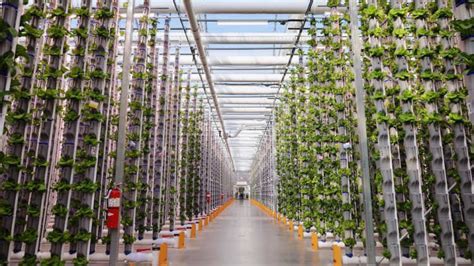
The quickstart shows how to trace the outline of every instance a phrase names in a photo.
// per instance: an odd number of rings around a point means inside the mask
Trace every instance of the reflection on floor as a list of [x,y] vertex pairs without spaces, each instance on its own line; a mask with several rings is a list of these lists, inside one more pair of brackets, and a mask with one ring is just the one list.
[[242,265],[251,266],[270,265],[274,266],[281,265],[295,266],[300,265],[332,265],[332,254],[330,250],[312,251],[309,240],[305,241],[299,240],[281,225],[277,224],[256,207],[251,205],[248,200],[237,200],[202,231],[198,233],[197,239],[187,240],[185,250],[170,249],[169,257],[170,266],[209,266]]

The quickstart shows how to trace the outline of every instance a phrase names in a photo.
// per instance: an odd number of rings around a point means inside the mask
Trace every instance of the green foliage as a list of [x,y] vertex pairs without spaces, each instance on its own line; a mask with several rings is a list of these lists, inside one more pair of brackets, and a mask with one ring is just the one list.
[[362,11],[363,18],[364,17],[370,19],[383,19],[385,16],[384,10],[382,9],[377,8],[375,5],[370,5]]
[[471,18],[463,20],[455,20],[451,22],[451,23],[455,30],[459,32],[463,38],[474,35],[474,17]]
[[98,184],[88,179],[85,179],[73,185],[73,190],[78,192],[85,193],[93,193],[99,188]]
[[2,199],[0,199],[0,217],[4,217],[11,216],[13,208],[12,207],[9,203]]
[[43,266],[65,266],[65,261],[63,261],[58,257],[60,256],[54,256],[54,254],[51,258],[47,259],[41,261],[40,265]]
[[86,206],[83,206],[77,210],[76,211],[74,214],[75,217],[80,218],[93,218],[94,216],[94,212],[90,207]]
[[27,23],[23,23],[22,26],[22,28],[20,28],[20,32],[19,35],[22,36],[33,38],[35,38],[36,39],[41,37],[43,33],[43,30],[32,27],[31,25]]
[[49,232],[47,236],[47,240],[52,243],[66,243],[70,238],[70,234],[67,232],[63,232],[58,229],[54,228],[53,231]]
[[36,5],[32,5],[28,8],[27,8],[21,18],[22,23],[20,24],[24,24],[26,21],[30,21],[33,17],[38,18],[43,18],[45,17],[45,13]]
[[110,30],[104,27],[100,27],[96,29],[95,32],[96,35],[104,38],[107,38],[111,37],[111,34]]
[[82,17],[89,17],[90,15],[89,9],[88,8],[83,6],[84,7],[76,8],[75,7],[74,12],[77,16]]
[[3,42],[8,39],[12,39],[12,38],[17,36],[17,33],[15,29],[11,26],[2,18],[0,20],[0,42]]
[[75,111],[71,109],[69,109],[64,116],[64,121],[67,122],[72,122],[76,121],[79,117],[79,114]]
[[53,214],[58,217],[62,217],[63,218],[67,216],[68,210],[64,205],[57,203],[52,209],[52,214]]
[[92,233],[85,231],[87,230],[81,229],[79,232],[74,235],[71,235],[71,239],[75,241],[73,242],[86,242],[90,240],[92,235],[90,234]]
[[55,184],[54,183],[53,190],[54,190],[58,192],[62,192],[67,191],[72,188],[68,181],[62,179]]
[[79,101],[83,99],[84,99],[84,97],[80,89],[76,88],[70,88],[70,89],[66,91],[65,96],[66,99],[71,100]]
[[25,243],[26,244],[30,244],[34,243],[37,239],[37,230],[35,229],[28,228],[17,237],[18,240]]
[[136,238],[134,236],[126,234],[123,235],[124,244],[133,244],[134,241],[135,243]]
[[51,18],[52,17],[66,17],[68,15],[65,10],[61,7],[57,7],[59,8],[56,8],[50,11]]
[[45,180],[30,180],[23,185],[23,187],[26,191],[33,192],[44,193],[46,190],[47,189],[45,184],[44,181]]
[[84,266],[88,265],[89,262],[88,261],[86,257],[84,256],[79,256],[74,259],[73,260],[73,265],[76,266]]
[[113,11],[108,9],[104,7],[98,9],[94,15],[95,18],[98,19],[109,19],[113,17],[114,16],[114,12]]
[[12,75],[15,75],[16,71],[16,67],[15,69],[16,64],[14,60],[15,60],[15,56],[13,52],[11,51],[9,51],[1,55],[0,56],[0,72],[4,72],[3,73],[7,72],[11,72]]
[[47,33],[49,37],[57,39],[65,37],[68,33],[67,29],[64,26],[60,25],[52,25],[47,29]]

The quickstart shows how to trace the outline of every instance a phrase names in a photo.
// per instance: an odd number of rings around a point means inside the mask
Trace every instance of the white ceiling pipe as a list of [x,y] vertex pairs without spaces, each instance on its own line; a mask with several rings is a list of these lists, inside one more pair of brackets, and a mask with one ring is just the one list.
[[[211,79],[215,82],[273,82],[277,83],[281,82],[282,74],[213,74]],[[191,75],[191,80],[194,81],[198,81],[200,80],[199,75]]]
[[222,109],[224,114],[233,113],[253,113],[266,112],[270,112],[273,110],[270,108],[255,108],[251,107],[243,109],[244,108],[235,108],[227,107]]
[[[252,65],[250,66],[261,65],[265,66],[284,65],[288,64],[289,56],[231,56],[208,56],[208,64],[213,66],[230,65]],[[194,64],[192,56],[181,56],[180,59],[180,64],[191,65],[189,64]]]
[[[268,0],[245,0],[233,1],[211,0],[192,0],[192,8],[195,13],[220,14],[299,14],[304,14],[308,6],[308,0],[283,0],[275,1],[269,4]],[[156,9],[161,13],[176,13],[176,10],[173,4],[173,1],[167,0],[156,0],[151,3],[151,8]],[[311,9],[311,13],[320,14],[331,10],[327,7],[322,7],[315,4]],[[184,13],[187,7],[186,4],[186,0],[177,0],[176,3],[179,11]]]
[[[293,45],[295,41],[297,33],[287,32],[264,32],[260,33],[250,32],[225,32],[221,33],[202,33],[201,38],[201,42],[205,44],[246,44],[250,43],[255,44],[289,44]],[[186,35],[182,32],[171,32],[168,40],[173,43],[187,43]],[[300,43],[310,40],[312,38],[304,32],[300,38]],[[138,40],[138,33],[134,32],[132,40],[135,44]],[[164,39],[164,35],[158,32],[156,40],[161,41]],[[118,41],[123,41],[125,37],[120,36]],[[189,30],[188,35],[192,33]]]
[[273,104],[273,99],[270,99],[262,97],[263,98],[224,98],[219,100],[220,103],[223,104],[263,104],[268,103]]
[[262,102],[256,103],[248,102],[250,103],[242,102],[237,102],[235,103],[220,103],[223,109],[224,107],[235,108],[245,108],[243,109],[250,108],[272,108],[274,104],[266,102],[268,103]]
[[[253,33],[237,32],[235,33],[229,32],[227,33],[207,33],[202,36],[202,42],[206,44],[289,44],[293,45],[295,41],[296,34],[280,33]],[[173,42],[184,43],[186,40],[184,33],[178,33],[170,36],[170,41]],[[311,37],[306,34],[302,34],[301,39],[301,43],[308,41]],[[163,37],[158,36],[158,41]]]
[[[262,127],[267,125],[263,123],[252,123],[252,121],[243,121],[239,124],[232,124],[226,123],[226,127],[227,125],[229,129],[237,129],[243,124],[256,127]],[[226,122],[228,122],[227,120]]]
[[216,90],[218,94],[231,94],[229,95],[236,94],[273,94],[277,93],[278,89],[276,86],[275,88],[264,86],[257,86],[253,85],[249,86],[244,86],[238,85],[240,86],[216,86]]

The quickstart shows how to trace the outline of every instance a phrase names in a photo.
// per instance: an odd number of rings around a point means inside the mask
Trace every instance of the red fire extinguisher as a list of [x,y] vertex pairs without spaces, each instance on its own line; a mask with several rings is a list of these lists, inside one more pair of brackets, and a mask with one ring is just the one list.
[[109,191],[107,206],[108,207],[107,211],[106,224],[107,228],[112,229],[118,229],[120,221],[119,222],[120,212],[120,206],[121,192],[118,188],[114,188]]
[[207,203],[210,203],[211,199],[211,194],[212,193],[208,192],[207,191],[206,196]]
[[224,199],[224,195],[225,194],[221,193],[220,198],[222,201]]

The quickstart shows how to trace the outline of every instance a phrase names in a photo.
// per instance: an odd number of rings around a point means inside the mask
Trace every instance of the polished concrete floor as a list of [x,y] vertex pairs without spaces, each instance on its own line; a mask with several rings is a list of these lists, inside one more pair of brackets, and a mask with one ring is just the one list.
[[170,266],[205,266],[245,265],[249,266],[270,265],[274,266],[279,265],[332,265],[332,254],[328,249],[316,252],[312,251],[309,240],[303,241],[297,239],[296,234],[290,233],[283,225],[275,223],[271,217],[266,216],[263,212],[247,201],[236,201],[224,211],[203,231],[198,233],[197,239],[187,239],[185,250],[170,249],[169,262]]

